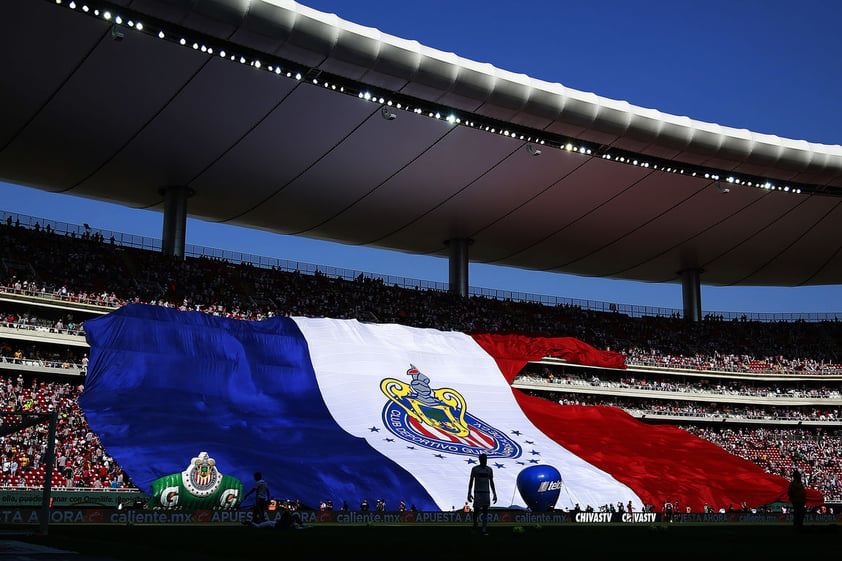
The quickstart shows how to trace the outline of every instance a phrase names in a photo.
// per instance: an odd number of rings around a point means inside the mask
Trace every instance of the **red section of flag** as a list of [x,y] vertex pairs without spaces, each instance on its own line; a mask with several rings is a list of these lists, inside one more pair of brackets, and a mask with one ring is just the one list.
[[[778,502],[789,502],[787,492],[788,482],[785,478],[767,473],[753,463],[731,454],[718,446],[671,425],[648,425],[615,407],[562,405],[546,399],[529,396],[513,388],[514,395],[525,414],[535,426],[554,441],[628,486],[646,503],[661,511],[666,501],[678,501],[681,512],[689,504],[693,512],[701,512],[705,503],[717,510],[731,506],[737,511],[745,503],[751,508]],[[578,341],[570,338],[535,339],[519,336],[481,335],[474,338],[495,360],[509,383],[528,361],[550,356],[558,356],[580,364],[593,364],[608,358],[588,351],[588,346],[580,341],[562,349],[558,342]],[[816,490],[808,490],[808,505],[823,504],[823,499]]]
[[[731,454],[718,446],[676,427],[668,425],[648,425],[615,407],[561,405],[545,399],[528,396],[518,390],[513,390],[517,400],[526,415],[541,431],[564,447],[632,488],[644,502],[660,510],[666,501],[678,501],[681,512],[689,504],[693,512],[701,512],[705,503],[717,509],[722,507],[740,509],[744,500],[750,508],[781,501],[788,502],[787,490],[789,482],[785,478],[767,473],[753,463]],[[818,492],[809,490],[807,504],[822,504],[824,500]]]
[[612,351],[603,351],[572,337],[535,338],[518,335],[478,334],[473,336],[479,345],[494,358],[509,383],[528,361],[535,360],[550,356],[559,358],[575,364],[594,366],[608,368],[625,369],[625,357],[620,353]]

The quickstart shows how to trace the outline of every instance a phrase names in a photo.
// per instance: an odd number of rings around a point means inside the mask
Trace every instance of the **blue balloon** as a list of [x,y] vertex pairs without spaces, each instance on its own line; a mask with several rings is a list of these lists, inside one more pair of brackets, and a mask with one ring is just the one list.
[[535,465],[524,469],[517,475],[517,488],[529,509],[534,512],[545,512],[553,509],[559,496],[562,484],[561,474],[555,467],[548,465]]

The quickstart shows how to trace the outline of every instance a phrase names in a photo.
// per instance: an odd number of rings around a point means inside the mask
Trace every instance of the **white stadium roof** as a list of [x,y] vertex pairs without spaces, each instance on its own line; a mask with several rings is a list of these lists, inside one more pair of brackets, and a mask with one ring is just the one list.
[[477,63],[283,0],[143,0],[108,2],[73,0],[5,0],[0,35],[18,56],[4,56],[0,74],[0,180],[148,209],[163,209],[162,189],[174,185],[189,187],[189,216],[281,233],[429,255],[449,255],[447,239],[470,238],[470,261],[573,274],[658,282],[678,282],[681,270],[699,269],[704,285],[785,285],[842,284],[842,147],[792,140],[670,115]]

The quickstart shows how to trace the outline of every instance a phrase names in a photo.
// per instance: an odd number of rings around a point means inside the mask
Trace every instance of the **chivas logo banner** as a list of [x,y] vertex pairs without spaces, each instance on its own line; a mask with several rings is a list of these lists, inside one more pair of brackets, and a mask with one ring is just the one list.
[[209,509],[231,509],[239,506],[243,493],[243,486],[239,479],[221,474],[214,461],[206,452],[201,452],[194,458],[183,472],[159,478],[152,483],[152,497],[149,507],[154,508],[181,509],[186,510]]

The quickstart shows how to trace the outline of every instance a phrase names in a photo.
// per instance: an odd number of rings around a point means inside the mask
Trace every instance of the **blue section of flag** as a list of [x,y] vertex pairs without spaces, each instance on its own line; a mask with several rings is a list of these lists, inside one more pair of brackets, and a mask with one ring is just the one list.
[[329,498],[338,506],[345,500],[355,509],[362,499],[385,499],[388,505],[396,505],[402,500],[425,511],[439,508],[413,475],[337,425],[323,401],[310,360],[307,343],[297,325],[286,317],[257,322],[234,320],[196,312],[182,312],[162,307],[134,304],[84,324],[91,351],[85,390],[79,400],[88,422],[108,452],[142,490],[149,491],[155,478],[182,472],[199,452],[207,452],[221,473],[240,479],[249,490],[255,471],[262,471],[274,498],[299,498],[309,507]]

